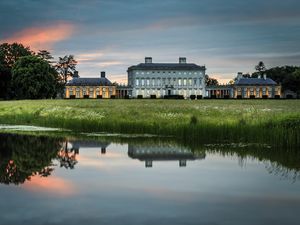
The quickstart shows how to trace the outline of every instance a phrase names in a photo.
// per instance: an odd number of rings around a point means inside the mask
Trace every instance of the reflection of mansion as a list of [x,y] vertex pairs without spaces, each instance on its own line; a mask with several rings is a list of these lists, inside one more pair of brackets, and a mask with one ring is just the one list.
[[153,161],[179,161],[179,166],[181,167],[185,167],[187,163],[187,161],[192,161],[202,159],[206,158],[205,157],[205,152],[200,152],[195,153],[185,148],[176,147],[172,146],[130,146],[129,144],[128,150],[128,154],[131,158],[140,160],[141,161],[145,161],[145,167],[152,167],[153,163]]
[[[153,145],[149,146],[137,145],[128,144],[128,156],[133,159],[137,159],[141,161],[145,161],[145,167],[152,167],[154,161],[159,161],[163,162],[170,161],[179,161],[179,167],[186,167],[188,161],[193,161],[203,159],[205,159],[205,152],[193,152],[187,148],[174,146],[164,145]],[[61,163],[66,167],[73,167],[77,162],[76,157],[79,153],[79,148],[93,148],[102,153],[100,154],[105,156],[107,152],[107,148],[110,144],[109,142],[89,141],[65,141],[64,146],[60,152],[61,158],[63,159]]]

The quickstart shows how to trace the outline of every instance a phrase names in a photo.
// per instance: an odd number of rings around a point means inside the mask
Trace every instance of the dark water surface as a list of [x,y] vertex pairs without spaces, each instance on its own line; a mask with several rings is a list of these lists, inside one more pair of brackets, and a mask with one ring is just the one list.
[[256,224],[299,224],[300,202],[300,154],[298,149],[273,149],[267,146],[235,144],[221,145],[185,146],[173,141],[127,139],[122,141],[96,140],[91,141],[83,140],[4,134],[0,134],[0,225],[25,224],[120,224],[124,225],[145,224]]

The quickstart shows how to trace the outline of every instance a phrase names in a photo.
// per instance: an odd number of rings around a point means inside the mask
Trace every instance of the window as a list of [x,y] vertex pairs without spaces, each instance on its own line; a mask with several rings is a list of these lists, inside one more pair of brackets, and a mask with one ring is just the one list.
[[178,85],[181,86],[182,85],[182,81],[180,77],[178,80]]
[[92,98],[94,97],[94,93],[92,89],[92,92],[90,89],[89,97]]
[[188,84],[189,82],[189,86],[193,85],[192,84],[192,79],[190,77]]
[[155,86],[155,78],[152,78],[152,86]]
[[102,90],[103,90],[104,93],[106,90],[106,88],[104,86]]
[[198,85],[197,84],[197,79],[195,77],[194,82],[194,86]]
[[69,89],[70,95],[73,95],[73,89]]
[[146,81],[146,85],[149,86],[150,86],[150,82],[149,77]]
[[144,80],[145,79],[141,79],[141,85],[144,86],[145,85]]
[[162,80],[162,85],[165,85],[166,83],[166,79],[164,77]]
[[137,78],[136,81],[136,86],[139,86],[139,78]]
[[186,86],[187,84],[187,80],[185,78],[183,81],[183,85]]
[[80,98],[80,92],[78,91],[76,91],[76,98]]
[[159,77],[157,80],[157,85],[160,86],[161,84],[161,79]]

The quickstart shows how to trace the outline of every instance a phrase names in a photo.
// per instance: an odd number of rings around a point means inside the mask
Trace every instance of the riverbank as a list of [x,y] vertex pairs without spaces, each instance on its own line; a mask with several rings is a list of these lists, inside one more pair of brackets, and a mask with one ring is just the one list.
[[246,142],[269,143],[282,146],[300,146],[300,101],[296,100],[207,100],[195,101],[173,100],[88,100],[40,100],[6,101],[0,102],[0,124],[33,125],[69,129],[78,132],[104,132],[130,134],[150,134],[176,137],[188,142]]

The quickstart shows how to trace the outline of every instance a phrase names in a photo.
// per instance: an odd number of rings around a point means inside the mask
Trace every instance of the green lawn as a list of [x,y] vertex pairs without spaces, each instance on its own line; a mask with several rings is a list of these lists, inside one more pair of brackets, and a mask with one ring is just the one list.
[[171,135],[189,141],[203,141],[207,142],[218,141],[234,141],[263,142],[272,143],[276,145],[299,145],[300,129],[300,100],[200,100],[196,101],[184,100],[106,100],[36,100],[14,101],[0,101],[0,124],[36,125],[52,127],[68,128],[76,131],[93,132],[142,133],[165,135]]

